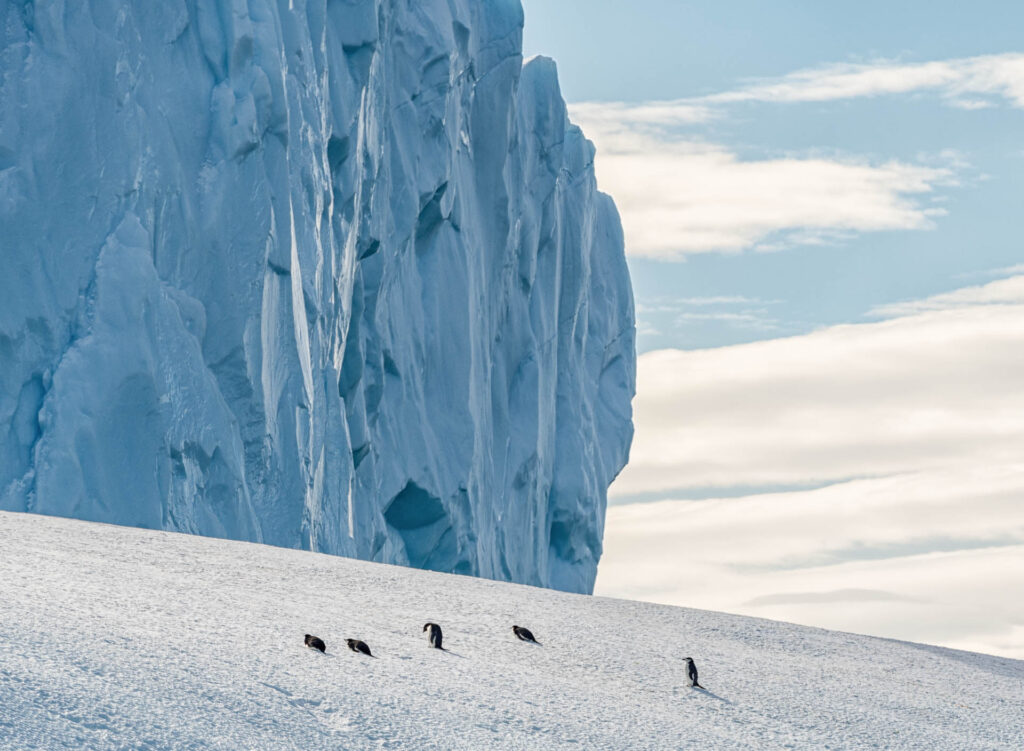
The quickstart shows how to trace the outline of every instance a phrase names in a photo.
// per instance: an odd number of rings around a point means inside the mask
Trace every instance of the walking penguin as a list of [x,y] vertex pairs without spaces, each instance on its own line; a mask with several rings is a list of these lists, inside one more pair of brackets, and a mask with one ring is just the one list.
[[698,683],[698,672],[695,663],[691,657],[686,657],[685,659],[687,663],[687,672],[691,687],[700,688],[698,689],[707,690]]
[[430,622],[424,624],[423,631],[428,633],[428,641],[432,647],[443,650],[442,641],[442,631],[440,625]]
[[517,625],[513,625],[512,629],[516,637],[524,641],[530,642],[535,644],[539,644],[530,630],[524,627],[521,627]]
[[317,637],[309,634],[305,634],[304,644],[308,647],[317,650],[325,654],[326,649],[324,641]]
[[361,640],[348,638],[346,641],[348,648],[354,652],[358,652],[373,657],[367,644]]

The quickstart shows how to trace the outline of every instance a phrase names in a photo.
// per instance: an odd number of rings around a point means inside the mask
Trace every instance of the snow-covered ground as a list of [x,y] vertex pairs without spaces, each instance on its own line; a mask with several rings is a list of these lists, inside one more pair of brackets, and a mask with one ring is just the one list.
[[[288,549],[23,514],[0,513],[0,748],[6,749],[456,749],[885,748],[1024,749],[1024,662],[724,614],[586,596],[375,564]],[[449,653],[429,649],[421,627],[428,620],[442,624]],[[694,656],[707,693],[686,687],[682,657]],[[346,636],[366,640],[378,658],[362,657],[343,648]],[[517,642],[510,631],[513,623],[530,627],[544,646]],[[306,632],[326,639],[326,656],[303,647]]]

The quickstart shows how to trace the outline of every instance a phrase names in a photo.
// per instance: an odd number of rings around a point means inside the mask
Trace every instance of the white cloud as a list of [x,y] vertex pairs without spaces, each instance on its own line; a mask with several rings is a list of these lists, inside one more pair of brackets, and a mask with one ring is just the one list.
[[694,297],[657,297],[640,299],[636,304],[638,334],[645,335],[656,334],[661,335],[661,329],[655,329],[656,324],[668,331],[676,331],[696,322],[724,325],[733,329],[779,332],[784,328],[783,322],[770,313],[770,306],[777,305],[779,300],[754,298],[740,295],[719,295]]
[[777,304],[780,300],[765,300],[738,295],[724,296],[720,295],[718,296],[711,296],[678,298],[678,302],[685,305],[696,306],[730,305],[743,304]]
[[713,311],[711,312],[683,312],[676,316],[675,320],[676,326],[683,326],[694,321],[701,322],[712,322],[729,324],[735,327],[767,331],[773,331],[780,328],[779,321],[767,316],[764,311],[742,311],[738,312],[722,311]]
[[586,122],[606,133],[619,133],[625,135],[639,128],[645,129],[655,127],[674,127],[708,122],[716,117],[712,107],[694,102],[680,101],[654,101],[637,104],[631,104],[620,102],[583,102],[569,105],[574,120]]
[[1024,54],[1010,53],[921,63],[879,61],[863,64],[833,64],[698,98],[630,104],[619,102],[587,102],[570,105],[570,113],[601,152],[596,164],[601,187],[614,196],[622,214],[629,254],[658,258],[676,258],[698,252],[734,252],[746,249],[771,250],[795,244],[821,244],[856,232],[927,229],[944,211],[936,206],[941,197],[933,195],[938,186],[955,184],[954,176],[965,168],[961,157],[947,158],[942,166],[823,157],[792,156],[744,161],[728,148],[680,136],[681,129],[723,118],[728,106],[746,102],[795,103],[932,92],[948,104],[966,110],[1005,104],[1024,109]]
[[[1024,274],[991,282],[987,284],[958,289],[951,292],[939,294],[920,300],[882,305],[873,309],[870,314],[881,317],[891,317],[909,315],[926,311],[947,310],[973,305],[1018,304],[1024,304]],[[1024,267],[1011,267],[1002,271],[1013,273],[1024,271]]]
[[735,252],[750,248],[769,250],[786,243],[814,244],[855,232],[931,228],[934,218],[946,212],[926,200],[940,186],[956,184],[954,169],[895,161],[872,163],[862,160],[819,157],[786,157],[746,161],[722,146],[687,140],[626,120],[609,127],[608,115],[596,116],[597,104],[584,109],[574,106],[571,113],[600,151],[596,166],[600,187],[613,195],[622,216],[628,254],[659,258],[677,258],[691,252]]
[[[606,525],[605,552],[598,578],[598,593],[730,611],[1024,657],[1024,603],[1006,594],[1024,588],[1024,286],[1024,275],[893,307],[890,320],[825,328],[806,335],[701,351],[657,351],[639,357],[636,433],[629,465],[612,488],[613,500],[650,493],[669,499],[702,492],[721,496],[703,501],[672,500],[611,506]],[[754,494],[755,487],[806,487],[817,484],[823,488]],[[745,487],[745,496],[723,497]]]
[[1018,108],[1024,108],[1024,53],[1008,53],[919,63],[908,63],[884,60],[861,64],[836,64],[794,72],[778,79],[761,81],[740,89],[672,103],[676,107],[690,106],[696,108],[740,102],[815,102],[929,91],[937,93],[953,106],[970,109],[992,106],[1001,101]]
[[629,464],[612,488],[613,495],[624,496],[657,491],[830,482],[855,477],[911,471],[956,460],[990,461],[1024,456],[1024,305],[965,306],[874,323],[836,326],[800,336],[698,351],[665,350],[646,353],[638,359],[638,395],[634,406],[637,429]]
[[661,336],[661,331],[651,324],[642,320],[637,320],[637,336]]
[[605,547],[595,594],[623,597],[737,613],[1024,658],[1024,601],[1010,594],[1024,589],[1024,512],[1019,501],[1024,493],[1024,464],[976,469],[957,469],[851,482],[819,490],[695,502],[675,501],[610,507],[606,524]]
[[717,306],[755,305],[761,306],[778,304],[781,300],[755,298],[739,295],[718,295],[716,296],[682,297],[668,297],[644,298],[636,303],[636,312],[670,312],[679,313],[695,307],[699,308]]

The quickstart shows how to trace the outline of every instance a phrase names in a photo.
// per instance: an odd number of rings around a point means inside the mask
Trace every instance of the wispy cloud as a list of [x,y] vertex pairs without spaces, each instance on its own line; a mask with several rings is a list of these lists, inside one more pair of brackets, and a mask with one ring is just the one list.
[[689,305],[698,306],[703,306],[729,304],[777,304],[779,300],[766,300],[744,296],[723,296],[710,296],[679,298],[679,302]]
[[650,336],[660,336],[662,332],[653,325],[646,321],[637,319],[637,335],[641,337]]
[[952,106],[969,110],[1001,104],[1024,109],[1024,54],[1012,53],[909,64],[890,60],[827,65],[697,98],[629,104],[621,102],[587,102],[570,105],[570,113],[600,150],[597,168],[601,187],[615,196],[623,217],[629,254],[673,260],[692,253],[779,249],[787,246],[829,243],[864,231],[929,229],[942,213],[937,188],[956,184],[967,165],[960,156],[945,154],[940,164],[872,160],[854,157],[793,154],[773,158],[743,159],[728,147],[696,139],[692,127],[727,117],[730,108],[744,103],[794,103],[930,93]]
[[606,131],[619,129],[625,131],[664,129],[710,122],[725,116],[723,108],[729,105],[752,102],[775,103],[806,103],[930,92],[937,95],[950,106],[966,109],[978,109],[1001,104],[1024,109],[1024,53],[1006,53],[936,61],[908,62],[882,59],[864,63],[835,63],[793,72],[777,78],[756,80],[745,86],[700,97],[643,102],[638,104],[619,102],[584,102],[571,105],[573,115]]
[[773,331],[779,329],[779,322],[766,315],[765,311],[743,311],[739,312],[721,311],[702,311],[700,312],[682,312],[676,318],[676,325],[683,325],[694,322],[717,322],[739,327],[764,331]]
[[748,248],[770,250],[783,244],[823,242],[855,232],[928,228],[946,211],[926,200],[939,187],[957,183],[954,169],[893,161],[877,163],[849,158],[803,157],[745,160],[722,146],[637,133],[608,133],[582,120],[584,130],[602,153],[596,164],[600,186],[615,197],[625,228],[627,253],[656,258],[678,258],[686,254],[705,252],[737,252]]
[[782,322],[770,313],[770,307],[779,303],[779,300],[768,300],[740,295],[717,295],[694,297],[662,297],[641,299],[636,305],[638,333],[647,336],[663,334],[660,327],[666,327],[670,330],[678,330],[695,322],[723,324],[733,328],[776,332],[783,328]]
[[1019,502],[1024,492],[1024,463],[946,469],[843,483],[817,490],[704,501],[673,501],[610,507],[596,593],[753,615],[1024,658],[1024,601],[1005,595],[1024,587],[1024,510]]
[[[912,63],[888,60],[882,60],[865,63],[844,63],[797,71],[777,79],[763,80],[735,90],[671,103],[675,107],[707,108],[711,118],[713,105],[747,102],[816,102],[930,91],[938,94],[950,105],[967,109],[975,109],[1003,103],[1024,109],[1024,53],[1007,53],[937,61]],[[664,111],[673,111],[667,105]]]
[[968,305],[872,323],[834,326],[805,335],[698,351],[663,350],[646,353],[638,359],[638,394],[634,407],[637,429],[629,464],[612,487],[613,496],[627,496],[664,490],[740,486],[792,485],[919,470],[956,460],[986,462],[1024,457],[1024,304],[1008,305]]
[[[700,351],[662,350],[639,357],[636,432],[630,463],[612,488],[613,501],[660,493],[665,500],[610,507],[597,592],[751,614],[1024,657],[1024,604],[1007,601],[1006,590],[1024,586],[1024,569],[1012,563],[1024,556],[1024,361],[1024,274],[877,311],[893,317],[877,322],[832,326],[805,335]],[[790,487],[787,491],[735,496],[735,488]],[[722,489],[705,500],[672,500],[709,487]]]
[[714,108],[693,100],[679,100],[675,101],[653,101],[637,104],[632,104],[621,102],[585,102],[570,104],[573,119],[586,122],[606,132],[620,132],[624,133],[641,128],[674,127],[708,122],[717,116]]
[[[1019,275],[985,284],[963,288],[917,300],[888,304],[875,307],[869,314],[878,317],[892,317],[909,315],[929,311],[936,311],[983,305],[1024,305],[1024,275]],[[1019,273],[1024,267],[1010,267],[1002,271]]]
[[765,306],[779,304],[780,300],[765,299],[740,295],[716,295],[714,296],[682,297],[667,297],[645,298],[637,302],[636,307],[638,312],[679,312],[696,307],[751,305]]

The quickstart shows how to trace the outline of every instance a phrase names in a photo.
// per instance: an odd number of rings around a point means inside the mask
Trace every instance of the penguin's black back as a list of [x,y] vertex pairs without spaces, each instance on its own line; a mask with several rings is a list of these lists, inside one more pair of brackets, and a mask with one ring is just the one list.
[[306,646],[320,651],[325,653],[326,647],[323,640],[315,636],[309,634],[305,634],[305,644]]
[[691,685],[695,687],[702,688],[698,682],[698,672],[694,661],[690,658],[687,658],[688,677],[691,682]]
[[524,627],[513,625],[513,631],[518,639],[539,644],[530,630]]
[[346,639],[346,642],[350,650],[364,654],[372,657],[370,649],[366,643],[357,639]]
[[432,646],[438,649],[443,649],[442,642],[443,637],[441,628],[438,624],[430,622],[424,625],[424,631],[429,631],[428,636],[428,640],[431,645]]

